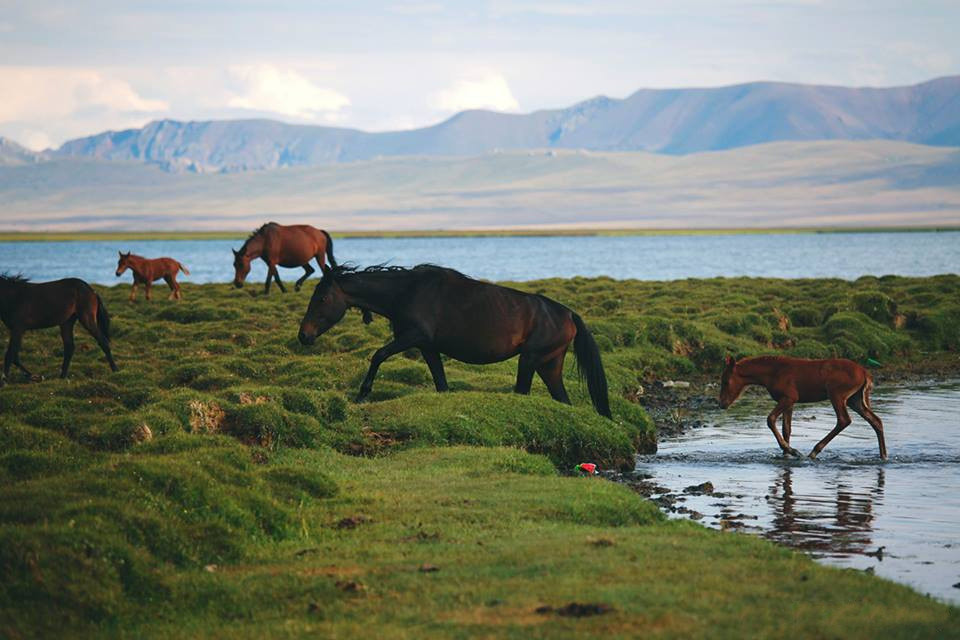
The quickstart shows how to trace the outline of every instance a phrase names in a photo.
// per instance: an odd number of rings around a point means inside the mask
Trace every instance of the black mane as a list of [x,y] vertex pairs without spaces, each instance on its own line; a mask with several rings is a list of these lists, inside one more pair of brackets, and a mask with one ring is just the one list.
[[410,267],[382,264],[374,265],[362,268],[350,263],[344,263],[335,267],[326,269],[321,280],[317,285],[320,290],[326,290],[336,281],[343,276],[360,275],[391,274],[399,276],[408,275],[424,275],[430,273],[446,272],[455,274],[465,278],[469,278],[458,271],[430,263],[425,263]]
[[11,285],[20,285],[28,283],[29,279],[25,277],[21,274],[12,275],[7,273],[2,273],[0,276],[0,284]]
[[242,252],[246,248],[248,243],[254,238],[259,235],[263,233],[267,228],[279,226],[277,222],[267,222],[252,232],[246,239],[242,245],[240,251]]

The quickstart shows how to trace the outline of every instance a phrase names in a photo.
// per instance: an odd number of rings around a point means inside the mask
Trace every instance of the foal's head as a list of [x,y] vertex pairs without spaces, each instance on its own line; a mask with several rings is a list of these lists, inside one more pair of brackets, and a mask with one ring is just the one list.
[[337,269],[325,268],[323,277],[316,287],[312,296],[307,310],[302,320],[298,337],[300,342],[305,345],[312,345],[315,341],[316,337],[323,334],[342,319],[348,307],[345,294],[335,279]]
[[724,369],[721,377],[719,399],[719,403],[721,408],[725,409],[734,403],[739,397],[746,386],[745,380],[737,373],[736,362],[732,356],[727,356]]
[[131,252],[127,252],[125,255],[123,252],[119,252],[119,258],[117,267],[116,272],[116,276],[120,276],[124,273],[127,268],[132,268],[132,264],[130,260]]

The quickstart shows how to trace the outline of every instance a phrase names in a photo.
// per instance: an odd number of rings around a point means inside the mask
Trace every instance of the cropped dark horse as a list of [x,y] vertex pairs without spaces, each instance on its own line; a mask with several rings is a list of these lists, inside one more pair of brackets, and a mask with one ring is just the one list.
[[267,263],[268,269],[264,292],[268,294],[272,277],[281,291],[285,293],[285,288],[279,278],[277,266],[288,268],[302,267],[306,273],[296,281],[295,290],[299,290],[303,282],[316,270],[309,264],[314,258],[319,266],[323,270],[325,255],[331,268],[337,265],[333,255],[333,241],[327,232],[308,225],[296,225],[286,226],[271,222],[265,224],[251,234],[238,252],[234,249],[235,287],[240,288],[250,270],[250,261],[258,257]]
[[377,266],[361,270],[341,266],[327,271],[316,287],[300,327],[299,341],[308,345],[342,319],[347,309],[353,307],[383,315],[391,321],[395,338],[375,352],[357,399],[362,400],[369,394],[379,366],[392,355],[413,348],[420,350],[431,372],[437,392],[448,390],[441,354],[472,364],[496,363],[519,355],[515,393],[529,394],[534,373],[539,374],[554,400],[570,404],[562,376],[565,355],[571,342],[594,407],[603,416],[610,417],[606,379],[597,345],[580,316],[561,304],[545,297],[471,279],[453,270],[431,265],[421,265],[411,268]]
[[104,352],[112,370],[117,370],[110,348],[110,317],[99,295],[84,281],[72,278],[43,283],[31,283],[21,277],[0,275],[0,320],[9,328],[10,340],[5,356],[3,374],[0,378],[0,387],[5,382],[12,364],[16,364],[30,379],[40,379],[28,371],[21,362],[19,356],[23,334],[28,330],[60,326],[64,352],[60,377],[66,377],[74,350],[74,325],[78,320],[96,340]]
[[119,252],[119,259],[115,276],[120,277],[128,268],[132,271],[134,280],[129,299],[131,301],[135,300],[138,285],[143,284],[145,288],[145,296],[147,300],[151,300],[151,293],[152,283],[162,278],[172,290],[168,299],[182,299],[181,288],[176,279],[178,272],[182,271],[185,275],[190,275],[189,271],[179,262],[171,258],[165,257],[150,259],[127,252],[126,254]]
[[[777,403],[767,419],[767,424],[784,453],[800,456],[798,451],[790,447],[791,423],[794,404],[830,400],[837,417],[837,425],[814,448],[809,455],[812,460],[824,449],[826,445],[852,422],[847,407],[851,408],[867,421],[876,432],[881,459],[887,459],[882,420],[870,409],[869,397],[873,384],[871,376],[863,366],[846,359],[811,360],[776,356],[760,356],[736,361],[728,356],[722,376],[719,401],[723,409],[731,405],[749,384],[764,386]],[[782,414],[783,434],[778,433],[776,421]]]

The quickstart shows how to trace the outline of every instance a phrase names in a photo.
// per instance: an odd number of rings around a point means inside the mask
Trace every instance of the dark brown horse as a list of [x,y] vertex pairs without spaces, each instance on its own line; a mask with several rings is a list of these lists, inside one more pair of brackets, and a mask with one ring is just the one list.
[[342,266],[327,270],[314,292],[300,327],[299,341],[308,345],[342,319],[349,306],[383,315],[391,321],[395,338],[375,352],[357,398],[359,402],[369,394],[379,366],[392,355],[413,348],[420,350],[431,372],[437,391],[448,390],[441,353],[470,364],[494,363],[520,355],[515,393],[529,394],[534,373],[539,374],[554,400],[570,404],[562,376],[565,355],[572,341],[581,374],[586,379],[593,406],[603,416],[610,417],[606,379],[597,345],[581,318],[568,308],[548,298],[471,279],[453,270],[431,265],[421,265],[411,268],[375,266],[362,270]]
[[262,226],[250,235],[239,251],[234,250],[235,286],[240,289],[250,269],[250,261],[259,257],[269,266],[265,286],[265,294],[269,292],[272,277],[281,291],[285,293],[285,286],[280,282],[277,266],[289,268],[302,267],[305,271],[304,275],[296,281],[295,290],[299,290],[306,279],[315,271],[309,263],[314,258],[322,271],[325,255],[332,267],[337,265],[333,255],[333,241],[327,232],[308,225],[294,225],[286,226],[271,222]]
[[185,275],[190,275],[189,271],[179,262],[171,258],[165,257],[150,259],[127,252],[126,254],[119,252],[119,259],[115,276],[120,277],[128,268],[132,271],[134,280],[129,299],[131,301],[135,300],[138,285],[143,284],[145,288],[145,296],[147,300],[151,300],[151,293],[152,283],[163,278],[172,291],[167,299],[182,299],[181,288],[176,279],[178,272],[182,271]]
[[[876,432],[881,459],[887,459],[882,420],[870,409],[869,396],[873,383],[870,373],[862,366],[847,359],[810,360],[778,356],[764,356],[735,360],[728,356],[721,380],[719,403],[724,409],[731,405],[749,384],[764,386],[777,403],[767,419],[767,424],[784,453],[800,456],[799,452],[789,446],[793,408],[795,404],[830,400],[837,417],[837,426],[816,445],[808,456],[813,460],[830,441],[851,423],[848,406],[866,420]],[[783,436],[778,432],[775,421],[783,415]]]
[[105,354],[112,370],[116,371],[117,367],[111,354],[109,333],[110,317],[99,295],[84,281],[72,278],[43,283],[32,283],[18,276],[0,275],[0,320],[9,328],[10,338],[4,361],[3,374],[0,378],[0,386],[4,384],[12,364],[16,364],[27,376],[34,380],[43,379],[32,375],[21,362],[19,356],[23,334],[28,330],[60,326],[64,354],[60,377],[66,377],[74,349],[74,325],[78,320],[96,340]]

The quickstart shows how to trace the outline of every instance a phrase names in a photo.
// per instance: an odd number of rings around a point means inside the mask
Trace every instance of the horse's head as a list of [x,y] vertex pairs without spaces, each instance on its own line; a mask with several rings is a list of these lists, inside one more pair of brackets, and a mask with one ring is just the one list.
[[746,385],[744,379],[736,372],[736,362],[734,358],[728,355],[726,359],[725,366],[721,377],[719,399],[719,404],[722,409],[725,409],[734,403],[742,393]]
[[125,255],[123,252],[119,252],[119,258],[117,268],[115,274],[118,277],[124,273],[126,269],[131,267],[130,258],[132,252],[127,252]]
[[233,283],[236,288],[242,288],[244,281],[250,270],[251,259],[242,251],[233,250],[234,258],[235,277]]
[[315,288],[307,310],[301,322],[298,338],[302,345],[312,345],[318,336],[323,334],[342,319],[348,307],[347,299],[342,289],[337,283],[331,270],[325,269],[325,275]]

